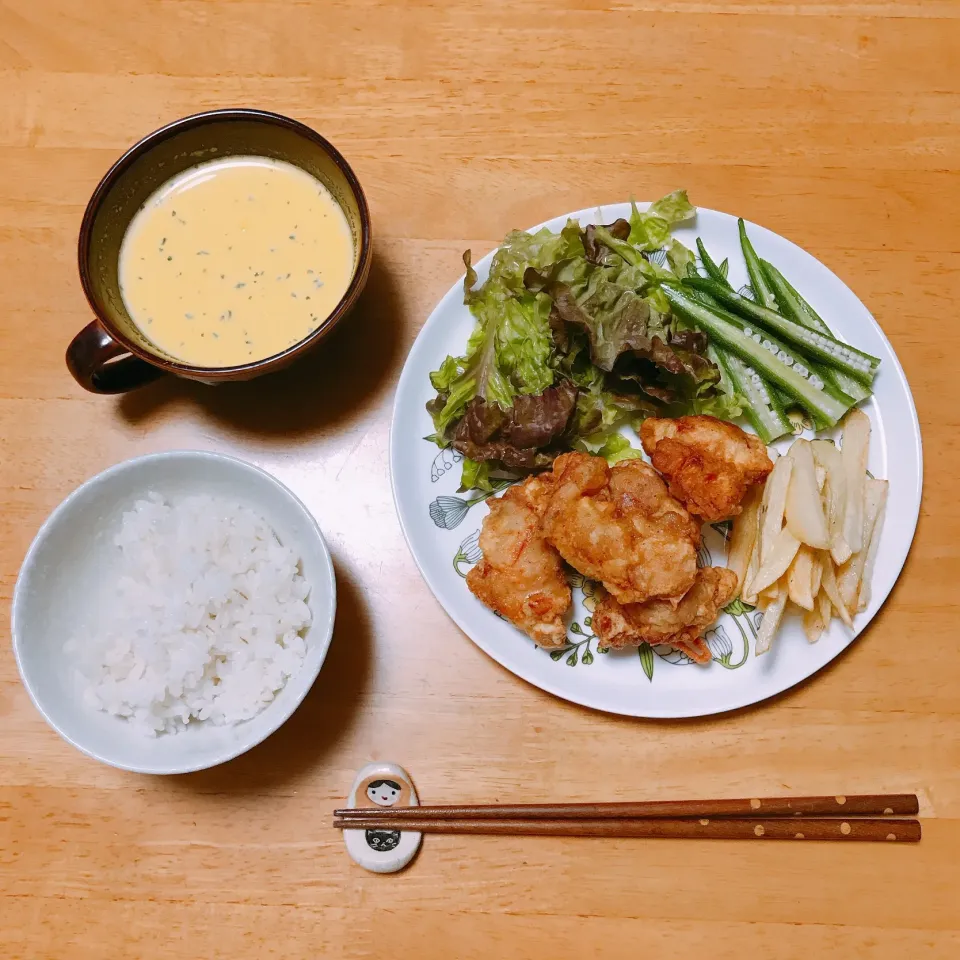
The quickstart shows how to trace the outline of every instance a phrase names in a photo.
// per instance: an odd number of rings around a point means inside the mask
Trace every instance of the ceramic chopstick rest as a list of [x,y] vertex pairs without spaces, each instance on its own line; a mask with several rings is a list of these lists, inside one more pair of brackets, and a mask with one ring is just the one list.
[[[360,866],[372,872],[389,873],[401,870],[414,858],[421,844],[422,833],[412,831],[343,829],[343,835],[348,854]],[[354,779],[347,801],[347,806],[353,808],[368,808],[374,816],[381,807],[418,806],[419,802],[412,780],[402,767],[391,763],[371,763],[363,767]]]

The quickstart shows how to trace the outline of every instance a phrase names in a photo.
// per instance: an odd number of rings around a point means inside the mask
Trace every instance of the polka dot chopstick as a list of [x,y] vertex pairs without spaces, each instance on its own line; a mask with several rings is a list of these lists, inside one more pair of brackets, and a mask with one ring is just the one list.
[[345,829],[401,829],[421,832],[459,834],[657,838],[844,840],[919,842],[922,833],[918,820],[892,818],[916,815],[920,806],[915,795],[833,796],[823,797],[772,798],[596,803],[450,806],[374,810],[368,809],[335,810],[335,826]]

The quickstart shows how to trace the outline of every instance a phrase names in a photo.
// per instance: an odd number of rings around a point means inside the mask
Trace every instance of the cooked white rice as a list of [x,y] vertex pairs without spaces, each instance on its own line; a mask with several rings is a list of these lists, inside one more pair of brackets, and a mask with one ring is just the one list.
[[79,667],[85,701],[95,708],[128,720],[147,735],[180,732],[190,723],[233,724],[256,716],[302,665],[306,650],[302,633],[312,620],[306,601],[310,589],[299,571],[299,557],[276,536],[263,517],[239,503],[209,496],[190,496],[171,504],[153,492],[124,514],[114,542],[120,551],[118,580],[105,586],[97,624],[68,640],[67,647]]

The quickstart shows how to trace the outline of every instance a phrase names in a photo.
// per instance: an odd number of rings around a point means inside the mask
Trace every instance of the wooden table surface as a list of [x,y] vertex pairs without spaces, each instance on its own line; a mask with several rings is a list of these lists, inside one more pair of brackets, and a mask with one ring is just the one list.
[[[255,0],[1,0],[0,7],[0,598],[0,956],[23,958],[502,958],[956,958],[960,952],[960,741],[957,574],[960,526],[956,301],[960,298],[960,6],[956,1],[558,0],[554,3]],[[815,680],[756,709],[692,722],[645,722],[596,714],[551,698],[508,674],[459,633],[422,582],[402,537],[389,491],[387,441],[393,391],[407,351],[432,306],[461,273],[460,251],[490,249],[507,230],[595,203],[656,196],[681,185],[699,205],[737,212],[795,240],[833,269],[871,308],[894,345],[913,386],[925,437],[927,479],[918,536],[900,584],[867,635]],[[46,514],[81,481],[125,457],[180,446],[231,452],[261,464],[294,489],[317,515],[335,555],[340,594],[335,636],[325,669],[301,710],[268,742],[225,767],[186,777],[153,778],[114,771],[79,754],[47,728],[20,685],[7,639],[10,596],[24,552]],[[264,106],[301,119],[331,138],[355,167],[370,200],[377,238],[373,273],[359,310],[315,358],[274,380],[216,390],[169,380],[121,399],[86,395],[65,372],[63,348],[90,316],[76,276],[75,241],[82,210],[101,173],[135,139],[176,116],[224,105]],[[429,837],[414,866],[389,879],[352,866],[328,820],[359,766],[372,758],[405,763],[427,801],[732,796],[778,793],[918,791],[927,821],[919,847]]]

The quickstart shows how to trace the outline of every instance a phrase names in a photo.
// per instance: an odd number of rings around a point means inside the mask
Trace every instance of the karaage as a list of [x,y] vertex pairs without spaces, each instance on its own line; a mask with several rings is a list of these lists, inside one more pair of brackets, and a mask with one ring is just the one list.
[[689,511],[707,522],[715,522],[740,514],[742,501],[749,487],[764,480],[773,467],[765,446],[757,437],[746,433],[737,426],[706,415],[695,415],[671,419],[649,418],[642,423],[640,434],[642,443],[654,466],[668,480],[670,493],[684,504]]
[[654,645],[665,644],[680,650],[698,663],[709,663],[712,654],[701,634],[716,620],[720,610],[735,597],[738,585],[736,576],[729,568],[707,567],[699,570],[693,585],[677,604],[662,600],[622,604],[609,594],[601,598],[593,612],[592,627],[601,646],[616,648],[639,645],[644,642]]
[[550,648],[566,644],[566,629],[562,618],[571,605],[571,593],[559,554],[544,538],[541,529],[541,521],[554,482],[551,474],[538,477],[532,477],[510,488],[500,498],[491,498],[488,502],[490,512],[483,522],[479,542],[484,557],[467,575],[467,586],[477,598],[528,634],[538,646]]
[[692,586],[696,573],[696,550],[700,540],[700,528],[684,507],[673,498],[653,468],[639,459],[625,460],[610,468],[604,459],[576,452],[558,456],[553,468],[553,492],[542,522],[545,536],[567,562],[589,579],[599,580],[622,603],[639,603],[655,597],[679,598]]

